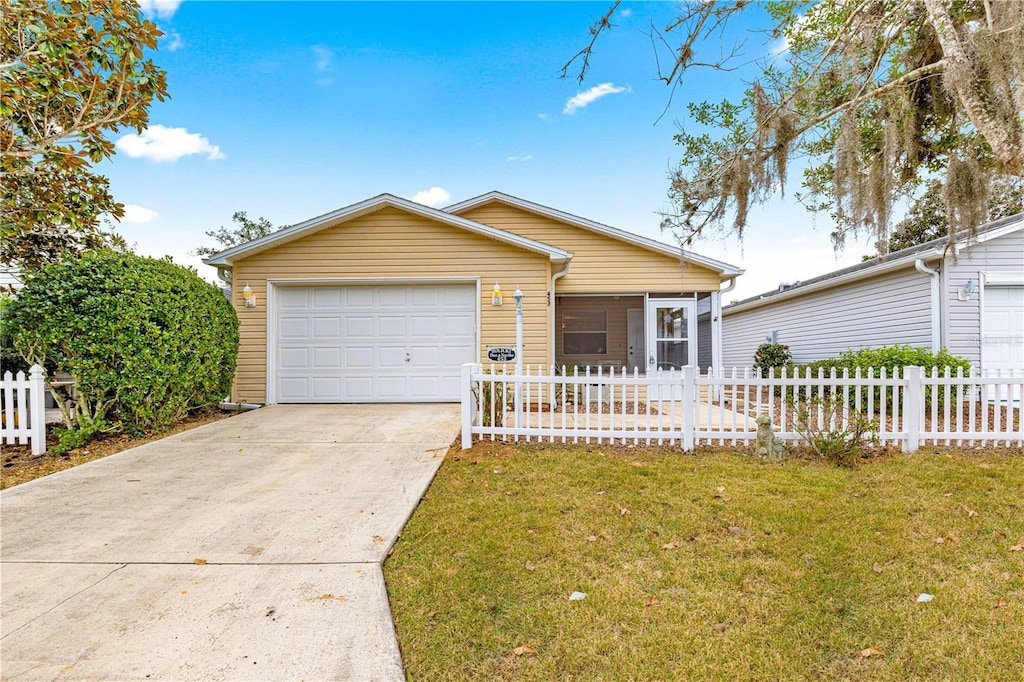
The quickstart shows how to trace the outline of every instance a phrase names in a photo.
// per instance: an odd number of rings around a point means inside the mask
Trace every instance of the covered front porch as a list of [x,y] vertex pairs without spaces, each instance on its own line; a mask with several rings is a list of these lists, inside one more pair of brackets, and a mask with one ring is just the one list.
[[721,328],[719,291],[680,294],[649,292],[597,295],[559,295],[555,297],[554,345],[556,367],[585,368],[645,373],[651,370],[678,370],[687,365],[706,368],[721,365]]

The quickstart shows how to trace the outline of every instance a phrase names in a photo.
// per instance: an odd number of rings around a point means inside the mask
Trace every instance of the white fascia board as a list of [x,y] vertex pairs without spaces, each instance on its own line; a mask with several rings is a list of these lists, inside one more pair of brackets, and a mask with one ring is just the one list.
[[863,279],[867,279],[877,275],[908,267],[913,268],[916,260],[931,261],[942,258],[942,248],[938,248],[917,253],[895,260],[804,286],[797,286],[779,293],[773,293],[765,294],[759,299],[722,308],[723,316],[760,307],[781,301],[847,284]]
[[464,229],[484,236],[548,256],[551,261],[560,263],[572,259],[572,254],[564,250],[502,230],[441,211],[389,194],[382,194],[352,205],[341,208],[246,243],[232,247],[204,259],[204,263],[213,266],[230,266],[237,260],[294,240],[338,223],[354,219],[389,206]]
[[497,191],[493,191],[447,207],[441,210],[455,214],[495,200],[538,214],[587,229],[657,252],[676,257],[680,257],[718,272],[723,280],[740,275],[745,271],[735,266],[691,252],[683,252],[680,248],[613,227]]

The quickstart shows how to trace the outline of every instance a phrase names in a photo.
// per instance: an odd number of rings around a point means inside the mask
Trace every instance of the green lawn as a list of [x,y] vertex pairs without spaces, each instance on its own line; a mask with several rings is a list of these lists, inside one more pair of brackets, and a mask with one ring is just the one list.
[[[384,568],[404,661],[411,679],[655,680],[660,679],[850,679],[855,680],[1020,679],[1024,672],[1024,550],[1024,456],[951,452],[888,457],[849,471],[800,460],[770,466],[727,452],[693,456],[639,449],[534,444],[526,446],[489,445],[450,454]],[[920,593],[935,595],[931,603],[917,603]],[[573,591],[587,593],[582,602],[568,599]],[[865,657],[860,653],[872,646],[883,653]]]

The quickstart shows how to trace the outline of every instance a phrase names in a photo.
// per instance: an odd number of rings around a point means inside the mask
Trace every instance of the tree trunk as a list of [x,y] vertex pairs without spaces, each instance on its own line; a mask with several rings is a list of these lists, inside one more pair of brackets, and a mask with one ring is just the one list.
[[924,0],[928,15],[944,53],[944,57],[948,62],[946,80],[976,128],[989,143],[995,156],[1003,165],[1008,173],[1020,177],[1024,177],[1024,147],[1022,143],[1022,130],[1019,116],[1013,117],[1013,123],[1005,124],[991,110],[973,58],[964,47],[951,18],[946,0]]

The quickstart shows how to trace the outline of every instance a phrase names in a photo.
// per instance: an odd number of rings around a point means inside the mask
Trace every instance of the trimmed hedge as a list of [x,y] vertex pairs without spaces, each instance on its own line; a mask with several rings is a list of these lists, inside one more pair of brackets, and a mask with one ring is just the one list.
[[68,373],[76,380],[77,404],[71,418],[75,427],[90,431],[103,424],[103,430],[139,433],[160,430],[199,407],[217,403],[229,393],[238,349],[238,320],[230,303],[218,288],[200,278],[193,269],[131,253],[100,251],[43,266],[5,309],[5,330],[18,352],[29,361],[49,360],[57,369]]

